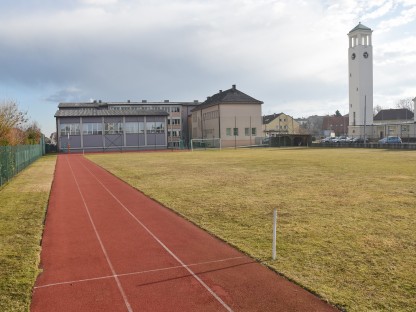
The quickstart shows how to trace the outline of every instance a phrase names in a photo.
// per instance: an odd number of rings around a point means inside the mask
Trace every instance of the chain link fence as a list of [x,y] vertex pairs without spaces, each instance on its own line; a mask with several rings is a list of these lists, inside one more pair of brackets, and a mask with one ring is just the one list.
[[0,186],[6,183],[17,174],[44,154],[44,144],[39,144],[37,145],[29,145],[7,146],[0,146]]

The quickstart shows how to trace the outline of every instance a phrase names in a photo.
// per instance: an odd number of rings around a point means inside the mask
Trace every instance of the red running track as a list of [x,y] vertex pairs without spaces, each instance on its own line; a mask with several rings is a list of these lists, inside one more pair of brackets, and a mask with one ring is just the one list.
[[59,155],[57,162],[54,182],[52,188],[42,245],[41,264],[43,270],[36,282],[30,311],[92,311],[314,311],[336,311],[336,309],[298,286],[288,281],[160,205],[80,155]]

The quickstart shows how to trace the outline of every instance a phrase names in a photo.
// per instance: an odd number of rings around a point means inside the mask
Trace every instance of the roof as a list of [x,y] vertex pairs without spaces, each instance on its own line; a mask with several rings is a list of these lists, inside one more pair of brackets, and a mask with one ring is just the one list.
[[376,115],[373,120],[377,121],[388,120],[409,120],[414,118],[414,113],[408,109],[407,109],[401,108],[403,109],[390,109],[380,110]]
[[205,108],[219,104],[257,104],[261,105],[263,102],[255,99],[252,97],[236,89],[236,85],[233,85],[232,88],[225,91],[220,90],[220,92],[212,96],[208,97],[206,101],[202,103],[190,111],[201,110]]
[[263,116],[263,124],[268,124],[278,117],[284,113],[280,113],[278,114],[267,115]]
[[360,21],[359,24],[350,31],[349,33],[351,33],[358,30],[365,31],[371,31],[369,32],[373,31],[368,27],[362,24],[361,23]]
[[59,103],[58,108],[62,109],[75,108],[73,109],[88,108],[106,108],[109,106],[130,106],[135,107],[133,106],[152,105],[183,105],[188,106],[193,105],[191,106],[199,105],[199,102],[196,100],[192,102],[171,102],[167,100],[159,102],[149,102],[145,100],[139,102],[133,102],[129,101],[125,102],[103,102],[99,101],[89,102],[71,102]]
[[135,108],[119,110],[107,109],[99,109],[84,108],[80,109],[69,109],[59,110],[55,113],[55,117],[90,117],[113,116],[166,116],[170,115],[167,112],[159,110],[144,110]]

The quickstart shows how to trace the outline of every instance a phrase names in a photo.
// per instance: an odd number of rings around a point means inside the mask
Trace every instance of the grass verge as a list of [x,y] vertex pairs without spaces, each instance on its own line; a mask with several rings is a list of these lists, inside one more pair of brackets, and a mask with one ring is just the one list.
[[[349,311],[414,311],[416,304],[416,189],[416,152],[356,149],[247,149],[181,153],[136,153],[97,155],[87,156],[92,160],[138,189],[176,211],[197,224],[266,264],[332,303]],[[278,257],[276,261],[271,260],[272,208],[278,208]]]
[[39,262],[40,244],[44,220],[55,167],[56,156],[47,156],[41,158],[20,173],[0,189],[0,311],[28,311],[30,306],[32,288],[39,272],[38,266]]

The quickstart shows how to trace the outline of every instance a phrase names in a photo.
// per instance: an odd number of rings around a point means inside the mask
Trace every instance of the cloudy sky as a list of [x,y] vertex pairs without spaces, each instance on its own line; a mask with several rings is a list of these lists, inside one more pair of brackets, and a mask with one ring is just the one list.
[[48,137],[55,127],[54,115],[59,102],[99,100],[110,101],[141,100],[202,101],[219,90],[225,90],[236,84],[238,89],[263,102],[263,114],[284,112],[296,117],[334,113],[338,109],[343,113],[348,113],[348,32],[360,22],[373,30],[374,76],[374,105],[393,108],[399,99],[416,97],[416,0],[383,1],[312,0],[64,0],[1,0],[0,8],[0,100],[15,100],[40,126]]

